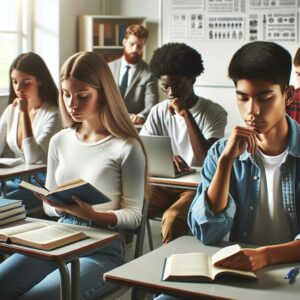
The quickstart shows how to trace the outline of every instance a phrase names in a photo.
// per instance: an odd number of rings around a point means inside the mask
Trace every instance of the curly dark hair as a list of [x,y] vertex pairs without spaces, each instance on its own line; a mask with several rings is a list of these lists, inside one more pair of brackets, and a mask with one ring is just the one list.
[[194,78],[203,73],[204,69],[202,58],[200,54],[196,50],[189,46],[183,43],[168,43],[157,49],[153,53],[150,63],[150,69],[153,74],[158,78],[163,75],[180,75],[185,76],[189,78]]

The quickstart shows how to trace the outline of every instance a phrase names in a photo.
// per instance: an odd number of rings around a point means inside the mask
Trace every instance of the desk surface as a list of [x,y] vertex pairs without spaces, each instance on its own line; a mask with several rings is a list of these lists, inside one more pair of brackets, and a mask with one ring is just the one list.
[[29,164],[23,163],[14,167],[9,167],[5,168],[1,167],[0,170],[0,180],[6,180],[17,176],[24,175],[28,175],[39,172],[44,171],[46,171],[47,167],[46,164]]
[[[106,245],[120,238],[120,234],[116,232],[89,227],[78,226],[74,225],[64,224],[63,225],[82,231],[89,236],[89,238],[55,249],[48,251],[41,250],[19,245],[0,242],[0,249],[10,253],[19,253],[26,254],[37,257],[49,260],[63,261],[67,259],[70,259],[93,250],[97,249]],[[57,222],[43,220],[41,219],[28,218],[22,221],[13,223],[15,225],[23,224],[27,222],[37,222],[57,224]]]
[[128,263],[104,274],[105,280],[125,285],[134,286],[156,293],[168,293],[183,297],[190,297],[197,299],[202,296],[213,299],[241,299],[245,300],[262,299],[282,300],[299,299],[300,291],[300,280],[298,279],[295,284],[290,285],[287,280],[283,279],[291,265],[285,265],[270,267],[264,269],[257,272],[258,279],[253,281],[248,279],[227,277],[220,278],[214,283],[202,283],[172,282],[162,281],[161,277],[165,258],[174,253],[195,252],[204,252],[211,254],[220,249],[217,247],[205,246],[198,241],[195,237],[189,236],[184,236],[147,254]]
[[151,185],[155,185],[166,186],[172,187],[197,189],[198,185],[199,185],[201,176],[200,173],[201,168],[196,168],[196,172],[186,175],[175,178],[157,177],[150,177],[149,182]]

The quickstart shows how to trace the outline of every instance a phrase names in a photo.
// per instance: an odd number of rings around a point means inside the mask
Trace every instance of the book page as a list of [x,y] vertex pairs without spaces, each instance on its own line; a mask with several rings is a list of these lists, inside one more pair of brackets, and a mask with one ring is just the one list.
[[21,187],[37,193],[42,195],[46,196],[50,193],[45,189],[40,187],[38,187],[25,181],[21,181],[20,186]]
[[229,246],[223,248],[217,252],[213,255],[212,256],[212,261],[213,265],[217,262],[218,262],[237,253],[241,250],[241,247],[237,244]]
[[70,189],[74,187],[76,187],[87,183],[84,180],[80,179],[75,179],[73,180],[68,182],[60,185],[56,187],[53,191],[54,192],[62,191],[63,190]]
[[[51,225],[46,227],[33,230],[28,232],[24,232],[13,236],[10,238],[12,242],[16,242],[20,243],[22,240],[32,242],[38,244],[44,244],[51,243],[58,240],[64,239],[70,236],[78,234],[78,233],[83,234],[83,233],[65,226],[61,225]],[[25,244],[29,245],[29,242]]]
[[202,276],[211,277],[211,270],[210,272],[211,264],[211,257],[203,253],[185,253],[183,254],[179,254],[171,255],[167,260],[164,273],[164,280],[169,276],[181,276],[179,277],[188,276]]
[[8,167],[12,167],[20,164],[24,162],[25,161],[21,158],[0,158],[0,166]]
[[212,257],[212,275],[214,279],[216,275],[223,273],[229,273],[244,276],[256,278],[256,276],[254,272],[250,272],[241,270],[227,268],[223,268],[215,266],[215,263],[224,260],[224,259],[232,256],[240,251],[241,251],[241,247],[237,244],[226,247],[222,248],[222,249],[215,253]]
[[0,236],[10,236],[33,230],[47,226],[48,225],[40,222],[31,222],[33,223],[28,223],[20,225],[2,229],[0,229]]

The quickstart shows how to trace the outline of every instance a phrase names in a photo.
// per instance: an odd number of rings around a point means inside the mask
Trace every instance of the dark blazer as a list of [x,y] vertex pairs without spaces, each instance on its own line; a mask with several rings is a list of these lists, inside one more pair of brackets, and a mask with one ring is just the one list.
[[[137,114],[141,115],[145,118],[147,117],[152,106],[158,103],[159,96],[158,93],[157,81],[155,77],[150,72],[148,64],[142,60],[137,64],[135,72],[132,77],[130,85],[128,86],[124,97],[124,101],[126,106],[129,113]],[[119,80],[121,64],[121,58],[116,60],[109,63],[109,66],[111,70],[117,85],[119,85]]]

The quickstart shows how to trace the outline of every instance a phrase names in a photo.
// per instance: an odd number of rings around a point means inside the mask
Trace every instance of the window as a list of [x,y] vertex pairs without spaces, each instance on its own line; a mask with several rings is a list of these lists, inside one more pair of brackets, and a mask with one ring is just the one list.
[[30,0],[1,0],[0,21],[0,90],[0,94],[7,94],[9,85],[9,67],[14,58],[19,54],[23,52],[27,52],[29,49],[29,39],[30,41],[29,33],[30,11]]

